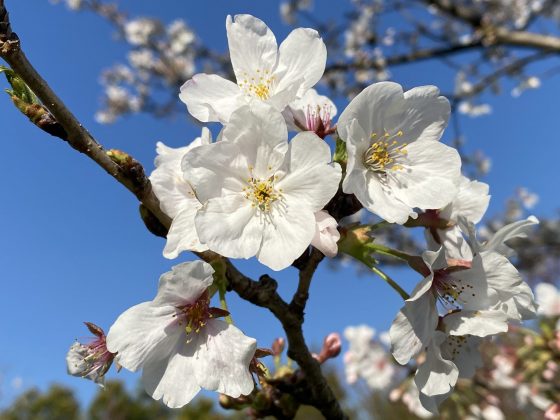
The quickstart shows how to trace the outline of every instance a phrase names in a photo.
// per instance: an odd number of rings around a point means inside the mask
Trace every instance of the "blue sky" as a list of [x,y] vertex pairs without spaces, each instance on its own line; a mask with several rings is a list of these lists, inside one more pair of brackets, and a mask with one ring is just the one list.
[[[148,233],[137,214],[137,203],[133,196],[95,165],[62,142],[39,131],[14,109],[7,97],[0,97],[0,167],[3,172],[3,195],[0,222],[0,386],[0,406],[5,405],[15,393],[10,384],[22,381],[22,388],[58,382],[75,388],[85,402],[96,390],[91,383],[66,376],[64,356],[73,339],[89,336],[81,321],[93,321],[107,330],[115,318],[128,307],[154,297],[158,276],[178,262],[193,259],[187,254],[172,262],[161,257],[164,241]],[[93,121],[102,94],[97,80],[102,69],[124,59],[126,47],[114,41],[112,28],[94,15],[69,13],[62,6],[54,7],[46,0],[6,0],[14,26],[31,61],[77,116],[107,148],[125,149],[151,170],[157,139],[171,146],[182,146],[197,136],[200,130],[180,114],[171,120],[155,120],[147,115],[128,118],[106,127]],[[490,184],[493,200],[488,214],[497,213],[517,186],[526,186],[542,198],[535,210],[537,215],[552,215],[558,207],[559,137],[556,122],[560,78],[548,79],[543,87],[513,99],[509,94],[488,98],[494,109],[492,116],[475,119],[462,117],[462,126],[470,149],[482,148],[493,160],[492,171],[484,180]],[[305,332],[310,342],[318,346],[325,335],[351,324],[367,323],[380,330],[387,329],[400,305],[399,296],[374,276],[357,276],[354,268],[343,268],[334,272],[322,266],[315,278],[306,315]],[[183,17],[210,46],[223,50],[227,48],[224,24],[226,14],[251,13],[265,20],[281,40],[290,30],[278,20],[278,1],[213,0],[211,12],[203,2],[128,0],[118,2],[134,16],[156,16],[165,21]],[[277,321],[266,312],[230,296],[230,307],[238,326],[265,346],[282,333]],[[437,63],[428,62],[412,67],[394,69],[393,79],[407,86],[434,84],[449,92],[452,86],[452,76]],[[295,269],[273,274],[280,284],[280,291],[287,297],[296,287]],[[269,271],[254,261],[240,261],[238,266],[253,278]],[[334,17],[341,13],[338,1],[321,1],[320,15]],[[406,289],[414,285],[416,277],[407,273],[395,273]],[[121,374],[132,385],[136,376]]]

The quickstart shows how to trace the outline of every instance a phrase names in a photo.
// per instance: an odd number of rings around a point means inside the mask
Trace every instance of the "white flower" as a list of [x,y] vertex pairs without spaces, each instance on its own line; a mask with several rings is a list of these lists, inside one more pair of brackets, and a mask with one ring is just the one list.
[[226,26],[231,60],[237,83],[229,81],[217,75],[198,74],[184,84],[181,88],[180,98],[187,106],[189,113],[202,122],[217,121],[227,124],[233,111],[253,100],[265,102],[280,112],[291,102],[302,95],[319,81],[323,74],[326,61],[326,48],[318,33],[314,30],[306,28],[299,28],[292,31],[279,47],[273,34],[264,22],[250,15],[237,15],[233,18],[227,17]]
[[347,173],[343,183],[344,192],[355,195],[364,207],[390,222],[403,223],[410,217],[417,217],[414,208],[435,209],[444,207],[455,197],[460,179],[460,157],[456,150],[439,142],[449,116],[450,108],[448,100],[439,95],[439,90],[432,86],[423,86],[404,92],[399,84],[389,82],[381,82],[369,86],[354,98],[339,118],[337,129],[340,136],[345,141],[348,155]]
[[315,213],[316,225],[316,229],[315,234],[311,242],[312,245],[328,257],[333,258],[337,255],[338,251],[337,243],[340,238],[340,233],[337,228],[339,223],[325,211],[320,211]]
[[87,344],[83,344],[76,341],[70,348],[66,356],[67,370],[70,375],[80,377],[91,380],[103,387],[104,383],[105,375],[112,364],[115,355],[108,351],[106,344],[106,338],[103,330],[99,327],[92,323],[86,322],[86,327],[97,337]]
[[371,390],[386,390],[392,383],[395,378],[396,371],[395,367],[391,361],[388,352],[379,343],[373,340],[375,334],[374,330],[364,325],[353,327],[347,327],[344,332],[345,337],[349,343],[349,349],[344,356],[345,372],[348,383],[354,383],[360,378],[364,379]]
[[458,223],[460,218],[475,224],[481,220],[488,206],[490,199],[488,194],[489,188],[487,184],[476,181],[472,181],[463,176],[460,181],[458,193],[450,203],[438,212],[438,217],[451,222],[452,226],[446,229],[430,229],[426,231],[428,243],[428,247],[433,250],[437,250],[442,245],[445,249],[447,258],[468,260],[472,259],[472,253],[468,244],[465,240],[460,226]]
[[326,96],[319,95],[315,89],[309,89],[302,97],[297,99],[292,102],[284,109],[283,114],[289,129],[296,131],[312,131],[323,138],[334,131],[332,124],[332,119],[337,113],[337,109],[333,102]]
[[222,133],[222,141],[194,149],[185,156],[182,163],[186,178],[191,181],[199,199],[205,205],[196,213],[195,224],[200,240],[212,250],[224,256],[235,258],[249,258],[256,255],[259,261],[275,270],[284,269],[303,253],[310,244],[316,232],[315,213],[322,209],[336,193],[341,175],[339,164],[331,164],[331,154],[329,146],[313,133],[307,132],[296,135],[288,146],[286,125],[280,113],[270,111],[270,107],[255,101],[251,108],[247,106],[235,112]]
[[151,37],[153,36],[161,30],[157,21],[147,18],[140,18],[138,19],[132,20],[126,23],[124,28],[125,36],[126,40],[131,44],[137,46],[143,45],[147,44]]
[[200,242],[194,224],[194,220],[196,213],[202,206],[197,197],[190,182],[184,177],[181,165],[182,159],[188,152],[201,145],[207,145],[211,143],[211,133],[207,128],[203,128],[201,135],[187,146],[178,148],[171,148],[160,142],[157,143],[157,151],[158,155],[155,161],[156,168],[150,176],[153,190],[160,202],[161,209],[173,220],[167,236],[167,242],[162,254],[167,258],[176,258],[181,251],[189,250],[201,252],[209,249]]
[[530,290],[513,265],[503,256],[495,252],[489,251],[474,255],[470,266],[456,267],[448,267],[443,248],[437,252],[426,251],[422,257],[430,269],[430,275],[418,284],[392,324],[390,331],[393,354],[398,363],[404,364],[430,344],[439,321],[438,304],[446,314],[445,321],[449,334],[459,336],[472,335],[481,337],[508,331],[507,320],[520,320],[530,318],[534,313],[534,304]]
[[143,370],[142,383],[147,393],[157,400],[162,399],[168,407],[177,408],[187,404],[202,388],[215,391],[236,398],[250,393],[254,386],[253,379],[249,371],[249,365],[256,349],[256,340],[247,337],[236,327],[216,318],[228,312],[209,307],[209,297],[207,289],[212,283],[213,270],[209,264],[201,261],[179,264],[161,276],[155,300],[134,306],[121,314],[109,331],[107,338],[107,348],[116,354],[116,361],[125,368],[132,371]]
[[560,316],[560,292],[554,285],[546,283],[541,283],[537,285],[535,290],[536,294],[536,299],[539,306],[538,311],[541,314],[545,316],[550,317]]

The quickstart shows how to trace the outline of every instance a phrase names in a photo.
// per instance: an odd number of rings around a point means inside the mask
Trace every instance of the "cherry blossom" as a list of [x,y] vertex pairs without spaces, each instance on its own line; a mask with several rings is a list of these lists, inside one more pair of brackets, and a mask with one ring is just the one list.
[[288,145],[286,125],[280,113],[271,113],[269,107],[257,102],[235,112],[222,133],[222,141],[196,148],[187,154],[183,160],[184,176],[191,181],[199,199],[204,205],[199,209],[195,218],[196,229],[200,240],[212,250],[227,257],[238,258],[249,258],[256,255],[260,262],[275,270],[284,269],[300,256],[311,243],[316,233],[315,213],[321,210],[336,193],[341,175],[340,165],[331,163],[331,150],[324,141],[311,132],[298,133]]
[[105,375],[111,366],[115,355],[107,350],[106,337],[103,329],[92,323],[86,322],[85,324],[90,331],[97,337],[87,344],[83,344],[77,341],[71,346],[66,356],[67,370],[70,375],[89,379],[103,387],[104,383]]
[[460,157],[456,150],[439,142],[449,116],[450,108],[448,100],[439,95],[439,90],[432,86],[422,86],[403,92],[401,85],[390,82],[381,82],[370,85],[354,98],[339,118],[337,129],[342,140],[346,141],[346,149],[348,154],[347,173],[342,185],[344,192],[355,195],[366,208],[389,222],[403,224],[410,217],[418,216],[413,208],[434,209],[446,206],[455,197],[460,179]]
[[184,178],[181,163],[184,156],[191,150],[199,146],[211,144],[211,134],[207,128],[203,128],[201,135],[187,146],[176,148],[170,148],[161,142],[157,142],[157,151],[158,155],[155,161],[156,168],[150,176],[153,189],[160,202],[161,209],[174,220],[167,235],[167,242],[163,252],[164,256],[168,258],[176,258],[180,252],[187,250],[204,251],[208,249],[205,245],[201,244],[194,226],[194,220],[196,213],[202,206],[195,193],[190,182]]
[[157,400],[161,399],[168,407],[177,408],[189,403],[201,388],[215,391],[235,398],[250,393],[254,386],[253,379],[249,371],[249,365],[255,353],[257,341],[246,336],[235,326],[217,318],[227,315],[227,311],[210,307],[210,298],[208,289],[212,284],[214,271],[210,265],[201,261],[179,264],[161,276],[155,300],[137,305],[122,313],[112,326],[107,337],[107,348],[114,353],[119,364],[131,371],[142,369],[142,383],[147,393]]
[[237,83],[232,82],[217,75],[197,74],[181,87],[180,99],[186,104],[190,114],[202,122],[218,121],[224,123],[228,122],[232,113],[240,107],[255,100],[264,102],[280,112],[290,103],[303,95],[318,82],[324,72],[326,60],[326,48],[317,31],[307,28],[299,28],[292,31],[278,48],[275,36],[263,21],[250,15],[236,15],[235,17],[227,16],[226,25],[230,56]]

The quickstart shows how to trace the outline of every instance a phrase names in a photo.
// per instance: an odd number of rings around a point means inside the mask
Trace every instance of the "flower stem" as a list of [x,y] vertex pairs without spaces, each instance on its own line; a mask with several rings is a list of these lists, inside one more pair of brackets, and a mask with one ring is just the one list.
[[393,249],[383,245],[375,243],[370,243],[372,244],[368,244],[368,248],[372,251],[376,253],[389,256],[400,259],[407,262],[411,268],[424,276],[428,276],[430,273],[429,269],[423,261],[422,257],[414,255],[411,255],[395,249]]
[[401,286],[397,283],[389,276],[381,270],[375,266],[371,266],[371,270],[381,278],[387,283],[405,300],[406,300],[410,297],[406,291],[400,287]]
[[[225,294],[226,296],[226,292],[224,288],[220,287],[219,290],[220,305],[222,309],[229,312],[227,304]],[[232,319],[231,314],[225,317],[226,322],[229,324],[233,324],[233,320]]]

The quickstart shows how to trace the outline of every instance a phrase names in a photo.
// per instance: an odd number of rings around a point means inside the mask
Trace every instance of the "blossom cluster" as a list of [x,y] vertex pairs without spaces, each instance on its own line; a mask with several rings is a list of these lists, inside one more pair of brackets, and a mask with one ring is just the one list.
[[[424,277],[404,303],[390,329],[391,353],[400,365],[416,360],[415,387],[423,408],[433,413],[452,391],[459,377],[471,377],[479,363],[479,346],[487,337],[507,331],[509,322],[520,322],[537,314],[531,290],[508,259],[512,252],[505,242],[525,234],[538,221],[533,217],[504,227],[485,243],[477,241],[474,224],[481,220],[489,203],[488,185],[463,177],[459,152],[440,141],[450,116],[450,103],[433,85],[404,90],[397,82],[376,82],[357,94],[333,124],[338,111],[333,102],[313,89],[324,74],[328,51],[318,32],[308,28],[295,28],[280,45],[265,23],[249,14],[226,18],[226,30],[235,83],[215,74],[197,73],[182,85],[179,96],[192,117],[203,123],[220,123],[223,127],[214,141],[208,128],[203,128],[201,136],[183,148],[171,148],[159,142],[151,183],[164,211],[172,220],[162,255],[173,260],[185,251],[204,252],[208,250],[227,258],[254,258],[274,271],[289,268],[311,245],[330,258],[336,256],[351,227],[339,225],[341,216],[336,205],[338,198],[353,196],[363,208],[389,223],[426,225],[427,249],[414,267]],[[259,375],[256,340],[246,336],[233,324],[226,307],[211,307],[211,299],[218,291],[225,304],[226,281],[221,270],[201,261],[180,264],[161,276],[156,299],[131,307],[120,316],[107,333],[105,354],[129,371],[143,370],[142,381],[148,394],[174,408],[188,403],[201,388],[217,391],[233,399],[250,394],[254,388],[253,372]],[[345,335],[352,344],[347,355],[349,379],[365,378],[371,386],[384,387],[393,380],[394,370],[384,351],[372,352],[373,331],[349,328]],[[143,46],[155,30],[149,24],[128,25],[129,42]],[[370,236],[353,243],[361,252],[376,246]],[[182,48],[192,40],[183,33],[176,45]],[[368,373],[374,366],[386,366],[381,376]],[[337,134],[334,156],[327,137]],[[341,250],[354,256],[347,244]],[[91,377],[84,369],[80,376]]]

